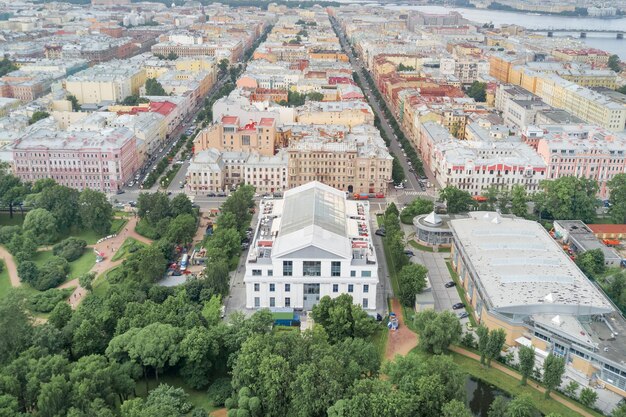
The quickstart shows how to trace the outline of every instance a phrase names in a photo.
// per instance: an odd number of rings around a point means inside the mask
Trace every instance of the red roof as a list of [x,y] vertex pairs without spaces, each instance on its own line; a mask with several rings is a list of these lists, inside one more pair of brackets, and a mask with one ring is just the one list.
[[596,233],[600,234],[601,233],[611,233],[609,234],[617,233],[626,233],[626,224],[588,224],[589,229],[595,234]]
[[234,116],[223,116],[222,119],[222,124],[231,125],[237,124],[238,122],[238,117]]
[[273,126],[274,124],[274,118],[261,118],[258,124],[260,125],[258,126]]
[[150,102],[149,109],[154,112],[158,113],[164,116],[165,116],[172,112],[176,106],[175,104],[168,101],[164,101],[162,102]]

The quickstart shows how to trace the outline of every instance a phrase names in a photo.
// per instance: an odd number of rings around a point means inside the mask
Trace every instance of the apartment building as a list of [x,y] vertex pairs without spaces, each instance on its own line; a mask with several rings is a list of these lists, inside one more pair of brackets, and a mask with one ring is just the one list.
[[194,141],[194,148],[197,152],[211,148],[214,148],[220,151],[231,151],[251,153],[257,152],[261,155],[268,156],[274,155],[276,148],[276,121],[272,118],[262,118],[258,121],[242,121],[239,117],[233,116],[223,116],[220,122],[203,129]]
[[14,143],[13,152],[15,175],[24,181],[33,182],[39,179],[52,178],[59,184],[80,190],[88,188],[108,193],[121,189],[124,183],[130,180],[139,166],[136,138],[133,132],[127,128],[108,128],[97,131],[61,131],[52,126],[48,126],[29,133]]
[[140,64],[129,61],[114,61],[104,64],[100,64],[75,74],[69,77],[65,81],[65,89],[71,94],[75,96],[80,104],[100,104],[104,102],[114,103],[123,100],[125,97],[138,94],[140,88],[145,84],[146,78],[146,73]]
[[478,137],[471,140],[462,141],[453,137],[450,132],[438,123],[426,122],[420,126],[419,150],[425,165],[430,168],[438,182],[443,186],[454,186],[475,196],[483,195],[486,189],[493,186],[505,190],[509,190],[515,185],[522,185],[529,194],[540,190],[539,183],[546,178],[547,165],[531,147],[515,140],[495,140],[488,136]]
[[300,124],[329,125],[342,125],[351,127],[362,124],[373,124],[374,116],[371,109],[367,103],[363,101],[347,101],[325,102],[316,102],[310,101],[297,109],[296,122]]
[[552,55],[557,59],[570,62],[584,63],[597,66],[606,66],[608,62],[610,55],[608,52],[593,48],[586,48],[584,49],[556,49],[552,51]]
[[626,172],[626,138],[624,134],[612,132],[596,126],[584,125],[554,125],[552,126],[542,126],[538,129],[531,129],[534,133],[532,140],[537,143],[537,152],[547,166],[546,179],[557,179],[564,176],[583,177],[597,181],[599,188],[598,197],[605,199],[610,195],[607,184],[615,175]]
[[359,125],[349,129],[344,126],[334,125],[323,125],[315,126],[293,125],[285,128],[289,143],[286,150],[289,156],[288,187],[294,188],[312,181],[318,181],[348,193],[380,193],[385,194],[391,181],[392,159],[377,129],[370,125]]

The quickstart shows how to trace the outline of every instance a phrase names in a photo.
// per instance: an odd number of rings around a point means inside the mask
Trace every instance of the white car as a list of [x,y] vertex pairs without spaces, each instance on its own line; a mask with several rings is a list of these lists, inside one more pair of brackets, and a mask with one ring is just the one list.
[[396,190],[400,190],[405,188],[403,184],[397,184],[399,185],[394,185],[394,187]]

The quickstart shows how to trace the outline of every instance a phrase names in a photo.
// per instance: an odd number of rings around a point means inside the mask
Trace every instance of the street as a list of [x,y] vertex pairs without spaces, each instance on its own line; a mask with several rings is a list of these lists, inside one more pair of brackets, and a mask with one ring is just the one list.
[[[374,112],[380,120],[384,132],[390,140],[389,151],[395,155],[403,168],[407,179],[405,194],[414,196],[408,200],[412,201],[416,196],[429,197],[432,199],[436,197],[436,187],[427,189],[423,192],[415,174],[409,171],[411,167],[397,138],[378,102],[372,92],[366,80],[365,74],[367,70],[364,66],[362,61],[354,56],[344,34],[334,18],[331,17],[332,24],[339,38],[342,49],[348,56],[353,69],[363,81],[363,91],[367,98]],[[432,173],[425,169],[425,173],[430,183],[436,186],[437,182]],[[390,192],[396,191],[392,187]]]

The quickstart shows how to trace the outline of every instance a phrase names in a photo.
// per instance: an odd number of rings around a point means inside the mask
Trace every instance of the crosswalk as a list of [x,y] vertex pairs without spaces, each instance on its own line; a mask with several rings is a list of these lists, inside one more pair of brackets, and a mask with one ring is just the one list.
[[420,196],[424,197],[428,196],[428,193],[425,191],[409,190],[405,190],[404,193],[405,195],[412,196]]

